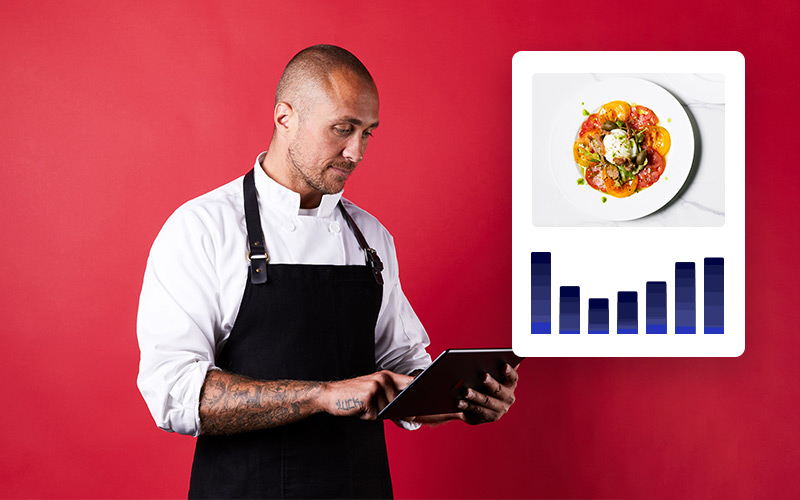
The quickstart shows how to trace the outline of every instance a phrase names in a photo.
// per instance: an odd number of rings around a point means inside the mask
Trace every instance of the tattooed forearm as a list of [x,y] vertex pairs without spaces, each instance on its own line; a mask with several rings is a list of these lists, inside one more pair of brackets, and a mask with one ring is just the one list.
[[200,410],[201,430],[202,434],[230,434],[278,426],[300,420],[322,410],[316,402],[321,390],[321,383],[302,381],[258,381],[234,374],[216,370],[208,371],[200,396]]

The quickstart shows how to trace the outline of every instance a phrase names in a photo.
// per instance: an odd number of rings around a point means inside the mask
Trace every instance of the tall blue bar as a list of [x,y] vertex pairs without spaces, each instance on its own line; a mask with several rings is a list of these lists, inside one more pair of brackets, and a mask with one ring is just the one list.
[[646,282],[646,334],[667,334],[667,305],[666,282]]
[[619,291],[618,296],[617,323],[617,334],[638,334],[638,303],[637,292],[633,291]]
[[724,334],[724,258],[704,258],[704,334]]
[[609,334],[609,300],[606,298],[590,298],[588,302],[589,313],[588,318],[588,334]]
[[580,287],[576,286],[560,286],[559,328],[560,334],[580,334]]
[[675,267],[675,334],[696,334],[696,295],[695,262],[676,262]]
[[551,252],[531,252],[531,334],[551,334]]

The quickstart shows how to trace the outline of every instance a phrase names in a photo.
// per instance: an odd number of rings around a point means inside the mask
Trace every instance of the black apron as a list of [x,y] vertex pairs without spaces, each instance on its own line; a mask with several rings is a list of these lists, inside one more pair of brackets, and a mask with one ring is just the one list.
[[[245,176],[245,209],[251,264],[241,306],[232,331],[215,364],[224,370],[261,380],[300,380],[327,381],[351,378],[375,372],[374,333],[382,298],[381,264],[340,202],[338,206],[367,256],[367,266],[269,264],[259,218],[253,170]],[[189,489],[189,498],[392,498],[392,490],[382,421],[365,421],[355,417],[337,417],[324,413],[290,424],[270,429],[227,436],[198,436]]]

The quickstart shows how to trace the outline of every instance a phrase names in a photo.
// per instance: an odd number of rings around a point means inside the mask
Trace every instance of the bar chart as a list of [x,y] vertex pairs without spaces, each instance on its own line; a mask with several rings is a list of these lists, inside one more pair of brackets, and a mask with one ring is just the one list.
[[[665,281],[646,281],[642,283],[644,287],[644,328],[640,331],[639,325],[640,295],[638,290],[619,290],[614,297],[589,297],[586,302],[588,311],[587,335],[602,335],[667,335],[673,325],[675,335],[724,335],[725,300],[724,293],[724,257],[705,257],[702,262],[703,284],[702,289],[703,325],[697,325],[698,287],[695,262],[679,261],[674,262],[674,280],[672,284]],[[577,284],[554,285],[552,273],[552,256],[550,252],[531,252],[531,335],[581,335],[582,304],[581,286]],[[610,305],[612,299],[616,305],[616,321],[611,322]],[[668,304],[668,286],[674,286],[674,304]],[[553,313],[553,291],[557,291],[557,319]]]

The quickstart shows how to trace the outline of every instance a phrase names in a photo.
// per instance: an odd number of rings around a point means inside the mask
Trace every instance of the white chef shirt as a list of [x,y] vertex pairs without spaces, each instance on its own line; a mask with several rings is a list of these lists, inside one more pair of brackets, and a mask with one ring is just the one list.
[[[208,370],[215,367],[215,356],[220,353],[232,329],[241,303],[249,266],[247,236],[243,205],[243,181],[241,177],[179,207],[167,220],[153,244],[146,266],[137,319],[137,331],[141,354],[138,386],[158,426],[165,430],[196,436],[200,433],[199,404],[200,390]],[[324,195],[318,209],[300,209],[300,194],[284,187],[267,176],[260,165],[265,153],[261,153],[255,162],[255,178],[261,222],[270,264],[283,263],[340,265],[365,265],[365,255],[336,205],[341,200],[371,247],[375,249],[383,262],[383,296],[375,333],[376,368],[407,374],[430,364],[431,359],[426,350],[429,338],[401,289],[393,237],[373,216],[341,197],[342,193]]]

